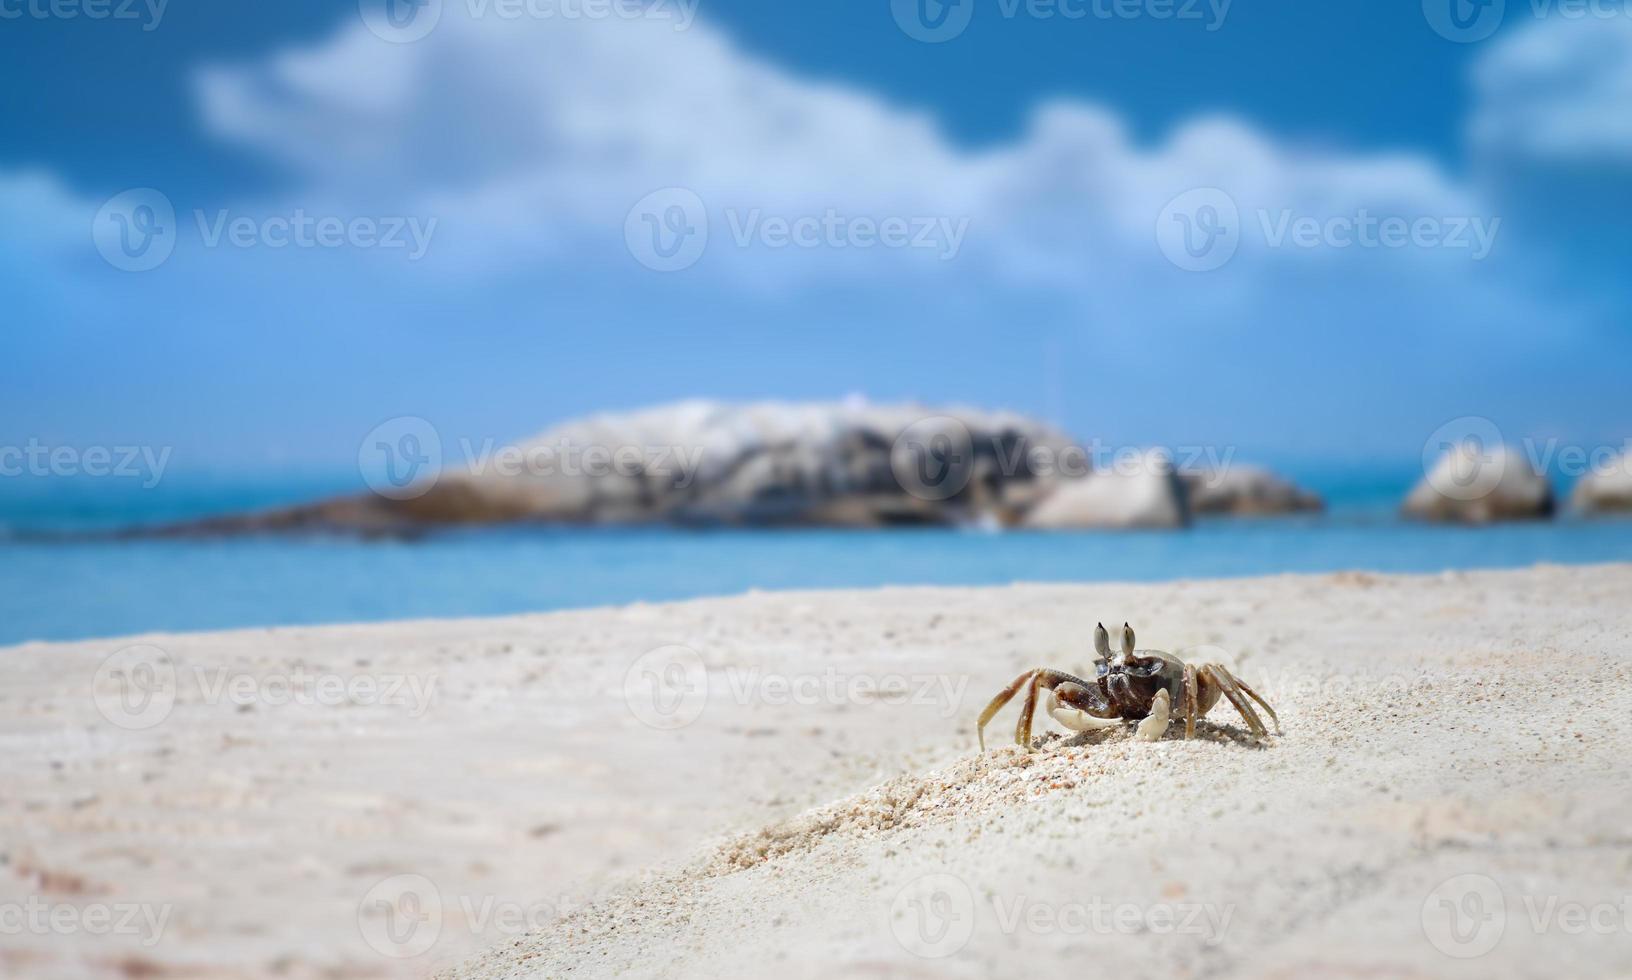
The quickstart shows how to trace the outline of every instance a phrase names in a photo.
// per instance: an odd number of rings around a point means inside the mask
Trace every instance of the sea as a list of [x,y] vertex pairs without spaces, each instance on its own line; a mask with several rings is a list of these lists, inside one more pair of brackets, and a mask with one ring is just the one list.
[[1023,582],[1155,581],[1352,570],[1419,572],[1632,560],[1632,521],[1572,517],[1476,528],[1423,525],[1398,518],[1397,505],[1422,472],[1411,463],[1277,464],[1275,469],[1327,498],[1321,515],[1203,519],[1184,530],[1050,532],[974,529],[833,530],[829,529],[505,528],[440,533],[407,542],[327,536],[110,540],[37,540],[34,532],[106,530],[253,510],[361,490],[357,472],[254,475],[168,472],[158,486],[107,478],[0,478],[0,644],[116,637],[139,633],[507,614],[736,594],[752,590],[863,588],[888,585],[984,585]]

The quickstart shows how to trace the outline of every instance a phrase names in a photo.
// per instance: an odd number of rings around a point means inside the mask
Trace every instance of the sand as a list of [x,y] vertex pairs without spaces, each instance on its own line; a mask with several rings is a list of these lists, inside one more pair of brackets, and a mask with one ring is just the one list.
[[[144,637],[0,649],[0,976],[103,977],[1015,976],[1075,972],[1132,976],[1625,976],[1632,972],[1632,767],[1632,565],[1415,576],[1324,575],[1209,582],[773,594],[510,618]],[[999,715],[977,755],[972,722],[989,696],[1030,665],[1085,670],[1093,621],[1135,623],[1142,645],[1225,662],[1276,705],[1284,732],[1257,744],[1223,704],[1193,740],[1138,741],[1127,728],[1074,736],[1048,723],[1033,754],[1011,744],[1017,703]]]

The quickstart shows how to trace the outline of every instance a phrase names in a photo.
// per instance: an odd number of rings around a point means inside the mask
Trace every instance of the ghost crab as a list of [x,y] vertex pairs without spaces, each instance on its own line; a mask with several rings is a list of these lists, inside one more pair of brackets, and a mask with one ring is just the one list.
[[1161,738],[1175,709],[1185,720],[1185,738],[1193,738],[1196,722],[1222,698],[1229,700],[1256,738],[1269,734],[1251,702],[1261,705],[1279,732],[1278,716],[1264,699],[1220,664],[1191,665],[1163,651],[1135,649],[1135,631],[1125,622],[1121,630],[1120,652],[1112,656],[1107,628],[1098,623],[1095,631],[1096,677],[1089,681],[1059,670],[1036,668],[1023,673],[995,697],[980,714],[976,731],[984,751],[984,728],[994,715],[1024,688],[1026,693],[1016,731],[1016,742],[1031,751],[1031,732],[1039,690],[1048,692],[1047,712],[1064,726],[1078,732],[1115,726],[1123,720],[1138,720],[1138,737],[1149,742]]

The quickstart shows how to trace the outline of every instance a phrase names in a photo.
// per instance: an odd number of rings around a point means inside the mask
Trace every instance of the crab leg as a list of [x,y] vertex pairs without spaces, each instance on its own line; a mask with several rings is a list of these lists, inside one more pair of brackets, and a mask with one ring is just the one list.
[[995,714],[1013,698],[1022,686],[1030,682],[1039,675],[1041,669],[1034,669],[1025,672],[992,699],[980,715],[977,724],[977,734],[982,752],[984,750],[984,728]]
[[1038,670],[1027,688],[1026,694],[1017,723],[1015,741],[1029,752],[1032,752],[1031,739],[1031,732],[1039,690],[1044,680],[1045,671]]
[[1254,735],[1260,737],[1267,735],[1267,730],[1247,699],[1233,683],[1233,677],[1224,669],[1214,663],[1201,668],[1219,688],[1245,721]]
[[1184,706],[1185,728],[1185,736],[1187,740],[1194,736],[1196,723],[1198,715],[1199,695],[1198,688],[1199,684],[1196,669],[1193,665],[1187,663],[1184,667],[1183,682],[1185,702]]
[[1277,734],[1281,733],[1277,715],[1273,708],[1259,695],[1250,687],[1233,674],[1229,674],[1230,680],[1242,691],[1263,707],[1270,717],[1275,726]]

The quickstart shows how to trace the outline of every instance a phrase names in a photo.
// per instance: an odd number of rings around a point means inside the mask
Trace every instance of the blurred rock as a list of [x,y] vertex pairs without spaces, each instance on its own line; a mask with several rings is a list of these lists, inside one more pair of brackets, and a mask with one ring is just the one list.
[[1189,518],[1183,487],[1168,456],[1153,449],[1142,454],[1135,460],[1119,460],[1115,467],[1095,472],[1085,478],[1065,480],[1027,515],[1024,523],[1026,527],[1040,529],[1111,528],[1173,528],[1187,525]]
[[1589,473],[1578,482],[1571,495],[1572,508],[1584,514],[1595,515],[1622,513],[1632,513],[1632,456],[1623,454],[1618,456],[1607,466]]
[[491,455],[445,469],[420,494],[399,500],[370,494],[263,513],[208,520],[142,533],[203,534],[304,530],[400,535],[435,527],[530,522],[586,524],[809,525],[864,527],[911,524],[1014,524],[1058,482],[1052,472],[1034,472],[1029,453],[1041,449],[1057,455],[1070,444],[1062,433],[1018,414],[908,405],[887,406],[854,400],[828,404],[682,402],[624,414],[607,414],[571,421],[514,446],[495,447]]
[[1518,450],[1506,445],[1488,449],[1472,443],[1464,443],[1442,456],[1423,480],[1414,487],[1402,505],[1403,515],[1429,521],[1480,524],[1501,521],[1546,518],[1554,512],[1555,503],[1551,485]]
[[1181,470],[1179,476],[1184,486],[1190,513],[1197,515],[1251,516],[1322,511],[1325,504],[1320,497],[1261,467],[1229,465],[1219,468]]

